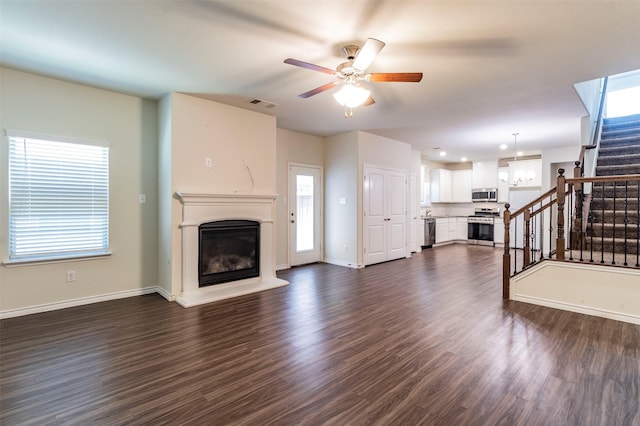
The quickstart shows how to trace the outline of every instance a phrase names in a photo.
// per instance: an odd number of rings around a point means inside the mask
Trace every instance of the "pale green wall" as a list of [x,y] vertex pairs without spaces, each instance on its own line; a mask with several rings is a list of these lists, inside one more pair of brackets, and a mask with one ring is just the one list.
[[[110,146],[110,245],[113,253],[109,258],[19,266],[0,266],[0,312],[74,301],[88,301],[106,295],[129,295],[158,285],[157,193],[157,102],[61,81],[0,67],[0,127],[3,131],[0,153],[0,199],[4,201],[0,205],[0,261],[8,258],[7,235],[7,140],[3,130],[10,129],[108,142]],[[66,283],[66,270],[76,270],[77,282]],[[138,204],[138,193],[146,194],[147,204]]]
[[324,161],[324,138],[277,128],[277,150],[276,154],[277,162],[277,191],[278,197],[276,203],[276,237],[277,243],[276,264],[279,269],[289,267],[288,254],[288,167],[289,163],[295,163],[323,167]]
[[[325,167],[324,171],[325,183],[325,258],[327,262],[354,267],[358,266],[358,207],[359,203],[358,164],[358,132],[352,132],[327,138],[325,142]],[[341,199],[347,203],[340,203]]]

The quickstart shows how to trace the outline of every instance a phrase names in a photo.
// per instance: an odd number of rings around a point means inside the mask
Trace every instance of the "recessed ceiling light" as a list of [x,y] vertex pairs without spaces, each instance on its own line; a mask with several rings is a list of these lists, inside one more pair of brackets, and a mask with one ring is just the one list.
[[463,162],[467,162],[467,157],[462,157],[461,160]]
[[505,144],[501,144],[499,148],[502,150],[506,150],[508,146]]
[[444,151],[440,151],[439,155],[442,157],[446,156],[446,152]]

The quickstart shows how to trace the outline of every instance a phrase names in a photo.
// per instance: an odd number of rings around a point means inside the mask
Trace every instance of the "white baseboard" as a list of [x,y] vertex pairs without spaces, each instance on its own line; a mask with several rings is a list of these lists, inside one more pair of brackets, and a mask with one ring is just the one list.
[[168,294],[165,290],[157,286],[152,286],[143,288],[112,293],[96,296],[92,296],[69,300],[60,302],[50,303],[21,308],[0,311],[0,319],[10,318],[62,309],[77,306],[130,297],[143,295],[153,293],[158,293],[168,300],[172,300],[172,296]]
[[616,312],[608,310],[591,307],[572,304],[564,302],[560,302],[541,298],[520,295],[518,296],[511,297],[512,300],[549,307],[562,310],[610,319],[636,324],[640,324],[640,316]]
[[157,293],[161,295],[163,297],[168,301],[173,302],[176,300],[176,296],[169,293],[168,291],[161,287],[157,286],[156,289],[157,289]]
[[346,267],[357,269],[365,268],[364,267],[364,265],[360,265],[352,263],[336,260],[329,259],[325,259],[324,262],[329,264]]
[[290,265],[286,264],[282,264],[284,265],[276,265],[275,270],[277,271],[289,269],[291,268]]

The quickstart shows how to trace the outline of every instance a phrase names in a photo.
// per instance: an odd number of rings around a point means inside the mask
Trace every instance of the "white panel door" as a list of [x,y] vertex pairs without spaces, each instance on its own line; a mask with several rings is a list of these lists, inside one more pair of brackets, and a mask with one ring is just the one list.
[[292,266],[317,262],[321,261],[321,245],[322,177],[321,179],[322,169],[318,167],[297,165],[290,165],[289,170],[289,259],[290,265]]
[[409,198],[408,209],[409,213],[408,217],[409,223],[409,238],[408,240],[410,252],[412,253],[417,251],[417,238],[418,218],[417,189],[418,183],[416,174],[412,173],[409,180]]
[[385,211],[385,170],[365,169],[364,180],[364,223],[363,244],[365,249],[364,258],[364,263],[369,264],[378,263],[387,260],[386,247],[386,225],[387,223]]
[[387,212],[387,236],[387,260],[398,259],[406,256],[406,250],[407,232],[406,227],[407,219],[406,196],[407,189],[406,184],[406,173],[395,171],[389,171],[387,175],[385,193]]
[[363,234],[364,258],[365,265],[378,263],[407,256],[406,255],[407,227],[406,192],[406,173],[366,167],[364,171]]

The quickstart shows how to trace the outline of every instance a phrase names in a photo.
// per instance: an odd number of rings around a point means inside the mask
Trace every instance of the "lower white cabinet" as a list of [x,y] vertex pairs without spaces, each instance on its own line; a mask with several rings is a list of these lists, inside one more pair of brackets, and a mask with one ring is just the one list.
[[465,240],[465,242],[468,238],[468,222],[466,217],[459,217],[457,218],[456,219],[456,239],[459,240]]
[[436,218],[436,244],[441,243],[458,240],[467,240],[467,218],[445,217],[441,218]]
[[449,241],[449,218],[436,218],[436,236],[435,240],[436,244],[444,242]]
[[501,218],[496,218],[494,221],[494,243],[498,243],[503,244],[504,242],[505,231],[504,228],[504,220]]

